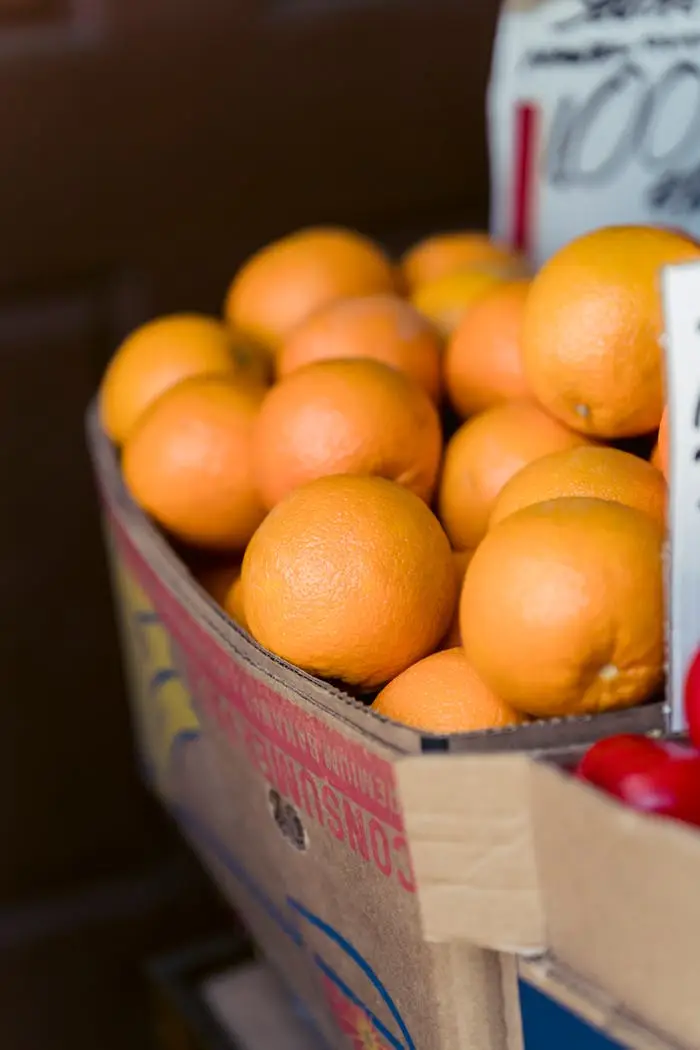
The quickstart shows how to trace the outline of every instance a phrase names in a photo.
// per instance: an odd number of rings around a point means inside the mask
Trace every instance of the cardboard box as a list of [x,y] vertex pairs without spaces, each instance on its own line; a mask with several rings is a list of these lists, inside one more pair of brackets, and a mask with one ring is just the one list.
[[[529,800],[531,756],[625,730],[647,731],[661,726],[660,704],[608,716],[451,737],[424,735],[380,718],[357,701],[266,653],[232,623],[197,586],[167,542],[132,503],[122,485],[117,459],[92,415],[89,438],[102,498],[144,773],[293,991],[312,1007],[317,1022],[332,1044],[339,1030],[373,1036],[380,1046],[427,1050],[504,1050],[517,977],[513,965],[501,966],[496,952],[538,952],[545,944],[542,902],[535,863]],[[511,1025],[511,1048],[518,1047],[517,1017]]]
[[[554,959],[598,987],[612,1026],[628,1022],[647,1030],[649,1045],[700,1047],[700,1015],[697,982],[700,966],[700,832],[668,819],[642,815],[547,764],[533,765],[533,802],[535,845],[543,895],[548,946]],[[644,1046],[639,1040],[629,1045]]]

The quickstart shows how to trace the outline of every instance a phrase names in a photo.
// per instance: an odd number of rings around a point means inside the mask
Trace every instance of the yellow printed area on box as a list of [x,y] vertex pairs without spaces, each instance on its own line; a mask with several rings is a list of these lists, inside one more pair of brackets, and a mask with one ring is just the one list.
[[147,594],[123,560],[118,554],[112,567],[121,615],[124,640],[130,651],[132,705],[136,722],[142,761],[148,777],[167,795],[167,777],[171,756],[177,743],[195,737],[199,730],[199,721],[195,713],[189,688],[178,666],[170,637]]

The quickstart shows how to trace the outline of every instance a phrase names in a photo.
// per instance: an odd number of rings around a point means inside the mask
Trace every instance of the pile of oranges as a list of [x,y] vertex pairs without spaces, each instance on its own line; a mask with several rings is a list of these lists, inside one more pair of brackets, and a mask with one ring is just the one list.
[[136,502],[199,566],[199,583],[258,644],[308,672],[344,684],[384,716],[427,731],[446,733],[498,728],[535,719],[589,714],[643,703],[661,687],[664,665],[663,549],[667,499],[661,307],[656,278],[662,265],[700,259],[700,245],[678,233],[644,226],[598,229],[567,245],[533,276],[522,257],[477,231],[431,236],[393,263],[374,242],[342,227],[305,229],[258,251],[233,277],[222,318],[180,314],[153,321],[134,332],[115,353],[99,392],[102,425],[120,452],[124,481]]

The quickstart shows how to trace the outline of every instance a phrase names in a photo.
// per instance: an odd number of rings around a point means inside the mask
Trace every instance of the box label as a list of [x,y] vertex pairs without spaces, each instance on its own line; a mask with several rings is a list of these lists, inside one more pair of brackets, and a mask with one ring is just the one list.
[[609,224],[644,223],[680,226],[700,236],[700,0],[505,0],[497,31],[488,100],[492,193],[491,232],[527,251],[538,265],[569,240],[589,230]]
[[684,692],[687,674],[700,646],[700,263],[693,263],[664,268],[662,280],[665,326],[665,349],[669,422],[669,533],[667,579],[667,601],[670,721],[672,730],[678,732],[685,730]]

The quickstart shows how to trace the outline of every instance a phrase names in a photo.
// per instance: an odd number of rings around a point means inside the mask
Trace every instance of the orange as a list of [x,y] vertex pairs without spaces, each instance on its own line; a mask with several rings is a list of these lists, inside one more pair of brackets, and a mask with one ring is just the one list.
[[545,408],[568,425],[591,435],[612,439],[649,433],[659,427],[663,405],[663,384],[660,339],[663,328],[658,276],[661,266],[700,258],[700,248],[687,238],[666,230],[648,227],[622,226],[596,230],[571,242],[552,257],[534,279],[526,306],[523,330],[523,356],[527,378],[533,392]]
[[549,501],[524,508],[494,527],[478,548],[468,568],[461,597],[460,617],[465,653],[488,686],[517,709],[537,717],[584,715],[632,706],[649,698],[662,683],[664,671],[664,615],[662,573],[663,532],[648,514],[614,501],[574,497]]
[[619,502],[649,514],[661,528],[665,528],[666,515],[667,487],[661,472],[649,463],[629,453],[605,446],[582,446],[549,454],[527,465],[506,484],[497,499],[490,517],[490,527],[523,507],[553,499],[572,496],[591,497]]
[[585,438],[565,427],[533,403],[514,401],[492,408],[463,424],[447,445],[439,491],[439,516],[455,549],[464,550],[475,548],[487,531],[489,518],[498,495],[509,480],[529,463],[552,452],[575,447],[587,443]]
[[332,227],[315,227],[296,232],[261,249],[241,267],[230,286],[225,303],[225,313],[229,323],[264,347],[275,350],[294,327],[322,307],[339,298],[394,291],[397,283],[396,271],[378,246],[355,231]]
[[464,733],[504,727],[523,722],[523,716],[493,693],[478,676],[470,664],[461,648],[451,648],[431,655],[411,666],[390,682],[379,694],[372,705],[372,710],[385,717],[426,732],[443,733]]
[[136,502],[173,536],[194,546],[215,550],[242,550],[264,516],[264,509],[256,490],[251,469],[252,436],[263,393],[259,388],[241,387],[223,377],[200,377],[181,383],[159,398],[131,431],[124,447],[122,465],[125,482]]
[[240,564],[235,563],[209,567],[198,574],[198,581],[203,588],[221,608],[225,610],[231,619],[247,630],[244,610]]
[[[473,555],[473,551],[453,551],[452,557],[458,596],[460,594],[467,569]],[[440,649],[448,649],[461,646],[461,636],[459,620],[459,605],[457,604],[450,627],[440,645]]]
[[479,268],[472,268],[454,272],[421,286],[415,290],[411,297],[414,306],[435,325],[445,338],[450,336],[469,309],[483,296],[502,282],[504,278],[487,269]]
[[379,360],[413,377],[435,401],[440,396],[442,345],[437,331],[418,311],[397,296],[377,295],[338,301],[316,313],[295,329],[283,345],[277,360],[277,373],[281,378],[301,366],[318,360],[365,357]]
[[319,477],[334,474],[373,474],[396,481],[427,501],[431,498],[437,475],[442,448],[441,428],[437,410],[425,392],[412,379],[382,363],[369,359],[319,361],[291,373],[268,392],[255,427],[253,459],[256,479],[264,503],[269,509],[296,487]]
[[658,433],[657,442],[652,455],[652,464],[660,470],[668,480],[669,473],[668,452],[668,410],[664,409]]
[[106,434],[120,446],[135,423],[156,398],[182,380],[207,373],[229,373],[246,381],[263,382],[265,378],[265,362],[241,337],[233,335],[223,323],[213,318],[195,314],[179,314],[160,318],[147,323],[134,331],[121,345],[112,358],[105,374],[100,391],[100,415]]
[[435,516],[422,500],[400,485],[378,477],[344,476],[325,477],[299,488],[273,509],[251,540],[244,557],[242,574],[246,617],[252,634],[266,648],[306,671],[368,689],[379,686],[434,649],[448,626],[456,600],[454,575],[449,544]]
[[449,341],[445,358],[445,378],[448,394],[453,406],[463,418],[505,401],[528,397],[529,390],[524,373],[521,346],[522,322],[530,281],[520,280],[500,284],[489,291],[467,311]]
[[432,235],[421,241],[406,252],[401,262],[402,272],[406,286],[411,290],[447,276],[456,271],[476,266],[494,269],[498,273],[511,274],[527,272],[527,261],[507,246],[491,240],[487,233],[476,231],[456,231]]

